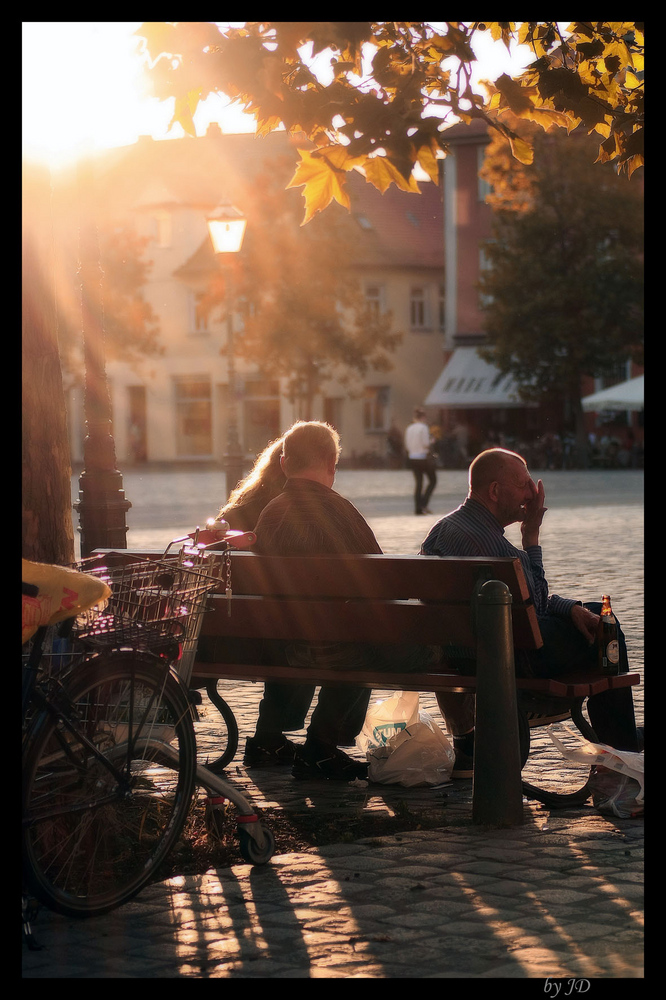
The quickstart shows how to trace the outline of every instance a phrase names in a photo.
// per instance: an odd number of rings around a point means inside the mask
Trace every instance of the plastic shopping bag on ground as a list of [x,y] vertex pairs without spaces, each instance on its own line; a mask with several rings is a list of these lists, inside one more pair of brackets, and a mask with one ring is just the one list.
[[419,717],[420,721],[413,723],[391,736],[384,745],[369,748],[366,754],[368,761],[368,777],[370,781],[385,784],[396,784],[406,787],[442,785],[450,780],[454,762],[454,750],[442,730],[428,714],[422,712]]
[[371,748],[385,746],[391,737],[419,721],[419,693],[398,691],[387,699],[369,706],[363,727],[356,739],[356,743],[359,749],[364,752]]
[[607,745],[587,742],[577,749],[568,749],[549,731],[550,738],[559,749],[565,758],[576,762],[596,766],[590,778],[590,789],[594,805],[598,812],[623,818],[638,816],[644,813],[644,753],[621,751]]

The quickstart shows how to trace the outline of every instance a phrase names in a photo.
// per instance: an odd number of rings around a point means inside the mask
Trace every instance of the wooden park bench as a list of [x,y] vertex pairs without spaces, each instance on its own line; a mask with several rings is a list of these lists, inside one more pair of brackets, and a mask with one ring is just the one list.
[[[597,738],[581,711],[586,698],[612,688],[639,684],[639,673],[607,677],[572,675],[550,680],[515,677],[514,651],[539,649],[543,641],[520,561],[516,558],[461,558],[400,555],[364,555],[279,557],[232,550],[230,554],[232,597],[225,596],[225,584],[210,599],[212,610],[203,616],[202,636],[222,639],[414,644],[468,647],[476,650],[476,671],[458,672],[449,660],[421,673],[346,671],[270,665],[260,662],[223,662],[234,658],[226,654],[209,663],[196,658],[188,682],[193,689],[205,687],[211,699],[228,716],[231,711],[216,689],[219,680],[365,686],[370,688],[432,692],[470,692],[476,695],[473,820],[484,825],[507,826],[521,824],[523,794],[554,806],[580,803],[588,797],[586,786],[567,796],[548,792],[520,780],[529,753],[530,729],[544,716],[569,714],[583,735],[595,743]],[[233,739],[224,756],[225,763],[237,752]],[[215,648],[225,650],[226,643],[217,641]],[[144,558],[156,553],[133,553]]]

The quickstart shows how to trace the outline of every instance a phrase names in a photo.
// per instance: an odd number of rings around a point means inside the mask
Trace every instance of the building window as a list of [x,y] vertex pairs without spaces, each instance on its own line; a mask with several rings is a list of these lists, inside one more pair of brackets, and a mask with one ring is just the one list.
[[385,309],[385,290],[383,284],[370,284],[365,287],[365,297],[366,303],[370,311],[375,315],[379,315],[383,313]]
[[[481,278],[492,269],[491,261],[484,248],[483,247],[479,249],[479,277]],[[493,302],[493,296],[479,290],[479,307],[482,309],[486,308]]]
[[428,328],[427,303],[427,295],[425,286],[413,286],[410,291],[410,325],[413,330],[422,330]]
[[176,421],[176,452],[179,457],[195,457],[210,456],[212,452],[212,404],[210,379],[205,376],[191,376],[174,378]]
[[171,246],[172,242],[172,218],[170,213],[165,210],[157,210],[153,216],[154,222],[154,236],[157,246],[161,248],[166,248]]
[[492,194],[492,186],[480,176],[480,172],[484,164],[485,156],[485,146],[481,145],[477,148],[477,178],[478,182],[477,187],[478,202],[485,202],[488,195]]
[[344,403],[343,397],[324,397],[323,402],[323,413],[324,421],[334,427],[340,434],[342,430],[342,418]]
[[128,398],[128,424],[129,456],[130,460],[136,463],[146,462],[147,458],[147,419],[146,390],[144,385],[127,386]]
[[370,386],[365,388],[363,417],[364,421],[364,428],[366,432],[387,432],[389,425],[390,386]]
[[208,310],[203,308],[205,297],[204,292],[191,292],[188,297],[189,317],[189,329],[191,334],[200,335],[208,334]]
[[596,380],[595,392],[619,384],[630,378],[631,362],[629,359],[615,364],[610,372]]

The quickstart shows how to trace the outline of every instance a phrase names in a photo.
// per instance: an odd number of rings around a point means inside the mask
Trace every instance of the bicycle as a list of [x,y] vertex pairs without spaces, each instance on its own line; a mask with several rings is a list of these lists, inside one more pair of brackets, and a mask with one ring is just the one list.
[[[193,657],[206,595],[218,584],[215,572],[225,553],[206,554],[195,542],[174,557],[137,561],[121,552],[82,562],[66,582],[77,585],[91,579],[106,582],[111,591],[105,607],[74,608],[64,625],[54,631],[51,622],[64,615],[61,609],[36,630],[24,664],[23,803],[23,871],[26,888],[40,902],[68,916],[80,917],[104,914],[134,897],[155,875],[182,833],[197,784],[211,795],[227,799],[236,807],[240,853],[251,864],[266,864],[276,847],[272,834],[261,825],[249,802],[228,783],[197,762],[192,703],[186,683],[176,668],[185,651]],[[72,572],[52,566],[53,574]]]

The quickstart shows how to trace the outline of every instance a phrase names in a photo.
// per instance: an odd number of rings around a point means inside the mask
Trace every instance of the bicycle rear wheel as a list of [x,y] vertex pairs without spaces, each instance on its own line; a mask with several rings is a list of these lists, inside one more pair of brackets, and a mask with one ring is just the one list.
[[[23,864],[26,887],[44,904],[70,917],[104,914],[130,899],[149,882],[180,836],[195,788],[196,746],[189,702],[167,666],[151,653],[113,652],[92,659],[72,674],[67,689],[68,703],[57,718],[45,710],[35,719],[24,757],[23,800]],[[73,731],[63,723],[62,715],[71,717]]]

